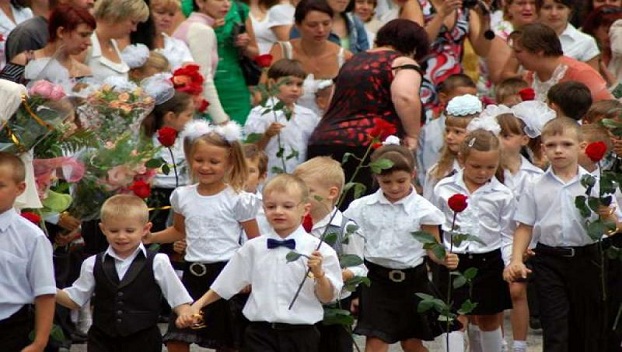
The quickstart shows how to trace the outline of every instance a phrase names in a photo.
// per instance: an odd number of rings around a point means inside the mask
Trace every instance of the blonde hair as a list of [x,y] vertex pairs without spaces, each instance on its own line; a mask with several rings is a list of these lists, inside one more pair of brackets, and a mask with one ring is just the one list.
[[[431,175],[435,180],[439,180],[446,176],[450,171],[457,156],[457,154],[450,150],[446,144],[444,144],[441,154],[437,163],[435,167],[431,170]],[[447,115],[445,123],[445,127],[450,127],[466,129],[466,128],[470,122],[476,115],[471,115],[463,117],[455,117],[451,115]]]
[[[136,77],[140,80],[148,77],[144,77],[147,70],[152,69],[158,73],[164,73],[170,71],[170,64],[167,58],[162,54],[154,51],[150,51],[148,57],[146,61],[142,66],[130,69],[130,74],[132,78]],[[152,75],[153,73],[148,74]]]
[[462,160],[466,160],[470,154],[473,150],[478,151],[484,152],[493,151],[500,151],[500,142],[498,138],[495,134],[490,131],[479,129],[469,132],[461,144],[460,143],[459,153],[462,158]]
[[300,192],[301,197],[300,201],[304,202],[308,201],[309,197],[309,191],[307,186],[301,178],[295,175],[289,174],[278,174],[269,180],[264,187],[263,192],[264,197],[269,194],[273,192],[277,192],[284,193],[291,195],[295,191]]
[[4,152],[0,151],[0,167],[5,166],[13,172],[11,177],[15,183],[20,183],[25,181],[25,174],[26,176],[25,166],[23,162],[19,157],[12,153]]
[[93,16],[98,20],[105,20],[114,22],[124,20],[131,18],[143,23],[149,18],[149,8],[144,0],[97,0],[94,7]]
[[574,132],[579,142],[583,140],[582,132],[579,123],[575,120],[565,117],[558,117],[547,122],[544,126],[541,133],[541,136],[543,143],[547,137],[558,135],[563,135],[570,131]]
[[112,219],[138,219],[145,225],[149,220],[149,211],[145,201],[137,196],[128,194],[119,194],[111,197],[106,200],[101,207],[100,216],[102,223]]
[[333,187],[337,187],[340,194],[342,192],[345,182],[345,174],[339,162],[327,156],[318,156],[303,162],[294,169],[293,174],[303,179],[306,178],[310,178],[318,182],[328,188]]
[[267,169],[269,159],[267,155],[263,150],[259,149],[257,145],[252,143],[250,144],[244,144],[243,149],[245,158],[254,162],[256,161],[258,170],[260,176],[265,176],[268,170]]
[[[229,160],[231,167],[225,175],[225,182],[227,183],[237,192],[242,190],[249,174],[245,156],[241,143],[238,141],[229,142],[216,132],[210,132],[190,141],[189,139],[184,139],[184,150],[186,155],[186,159],[191,165],[193,158],[193,156],[198,146],[202,144],[206,144],[227,149],[229,152]],[[190,167],[190,175],[195,182],[196,178],[192,171],[192,167]]]
[[601,141],[605,143],[607,147],[607,151],[610,151],[613,147],[611,140],[608,133],[607,129],[599,124],[585,124],[580,126],[582,137],[582,142],[592,143]]
[[157,8],[162,8],[168,10],[172,10],[175,12],[179,11],[181,8],[181,4],[179,0],[152,0],[150,4],[150,8],[152,9]]
[[611,100],[604,100],[593,103],[586,113],[583,119],[584,122],[590,124],[599,122],[603,119],[615,119],[622,115],[622,102],[613,99]]
[[495,99],[497,104],[501,104],[505,99],[511,96],[519,94],[519,91],[525,88],[529,88],[529,84],[521,78],[517,77],[511,77],[500,82],[495,88]]

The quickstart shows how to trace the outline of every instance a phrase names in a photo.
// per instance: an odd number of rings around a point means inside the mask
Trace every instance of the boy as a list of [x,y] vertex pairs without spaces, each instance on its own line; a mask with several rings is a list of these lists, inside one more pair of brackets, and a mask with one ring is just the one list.
[[[275,96],[270,96],[267,102],[252,109],[245,124],[244,129],[246,135],[257,133],[262,134],[262,138],[257,143],[260,149],[265,151],[269,158],[268,167],[268,176],[271,177],[280,172],[290,172],[301,162],[306,160],[307,150],[307,144],[310,136],[319,122],[319,117],[311,110],[295,104],[303,93],[302,88],[306,74],[298,60],[281,59],[273,64],[267,72],[269,90],[277,92]],[[284,104],[282,108],[271,111],[273,107],[280,103]]]
[[[349,225],[354,225],[354,222],[344,216],[336,206],[345,182],[345,175],[340,163],[330,157],[321,156],[313,158],[297,166],[293,174],[301,178],[309,188],[311,209],[309,213],[313,221],[313,226],[310,233],[319,239],[327,230],[327,234],[336,233],[338,238],[332,246],[339,255],[346,254],[355,255],[362,259],[364,255],[364,239],[358,231],[353,233],[345,241],[346,229]],[[352,351],[352,338],[347,330],[342,325],[329,325],[317,324],[320,331],[320,351],[333,352],[341,352]],[[362,264],[342,269],[342,279],[344,283],[357,276],[365,277],[367,273],[366,265]],[[351,307],[351,292],[345,290],[341,292],[340,307],[347,310]]]
[[[593,263],[599,263],[598,246],[587,234],[584,219],[575,206],[575,197],[586,193],[579,180],[588,172],[577,164],[582,142],[581,129],[577,122],[567,118],[556,118],[548,122],[544,127],[541,134],[543,149],[552,167],[525,187],[525,193],[521,196],[514,220],[519,223],[514,235],[512,262],[504,271],[505,280],[512,281],[526,277],[530,271],[523,263],[523,256],[533,235],[539,240],[534,250],[536,254],[532,259],[533,269],[537,274],[534,281],[540,307],[540,316],[543,329],[544,350],[548,352],[568,352],[573,345],[573,351],[603,351],[603,305],[601,287],[600,268]],[[601,215],[616,218],[608,210]]]
[[[52,257],[52,247],[45,235],[38,227],[18,214],[14,207],[15,201],[25,190],[25,166],[18,156],[0,151],[0,292],[2,292],[0,300],[0,349],[7,352],[30,351],[43,351],[48,341],[54,315],[56,290]],[[35,330],[34,340],[30,341],[29,334]],[[32,308],[34,302],[34,313]]]
[[547,94],[547,99],[549,107],[557,112],[557,117],[566,117],[578,121],[582,120],[592,104],[592,97],[589,88],[583,83],[576,81],[569,81],[558,83],[551,87]]
[[[246,144],[243,146],[244,154],[248,168],[249,174],[245,186],[245,191],[257,195],[258,199],[262,200],[261,193],[261,189],[267,177],[267,172],[268,158],[266,154],[263,150],[260,150],[256,144]],[[260,235],[270,231],[270,226],[266,219],[265,213],[262,206],[258,212],[256,218],[259,228]],[[248,240],[246,234],[243,234],[242,240],[242,244]]]
[[444,111],[446,104],[455,97],[468,94],[477,95],[477,89],[476,85],[470,77],[464,74],[452,74],[438,86],[438,99],[443,110],[438,117],[424,125],[421,130],[416,153],[417,163],[417,180],[420,186],[424,186],[426,173],[438,160],[444,143],[445,123],[446,117]]
[[523,89],[529,87],[528,83],[519,77],[512,77],[504,80],[495,86],[495,99],[497,104],[506,106],[511,107],[523,101],[519,93]]
[[95,294],[92,300],[93,307],[93,323],[88,333],[88,343],[89,351],[135,352],[139,351],[160,352],[162,348],[162,338],[157,325],[162,293],[176,314],[185,314],[190,308],[191,298],[178,278],[166,255],[147,251],[141,241],[151,228],[148,208],[143,200],[133,195],[115,195],[104,202],[101,209],[101,221],[99,225],[109,245],[106,251],[90,257],[83,262],[80,276],[72,286],[56,292],[58,303],[71,309],[79,309]]
[[[247,351],[318,351],[319,337],[314,325],[323,319],[322,303],[332,302],[337,298],[342,286],[341,271],[335,251],[323,242],[318,248],[319,240],[307,233],[301,225],[302,218],[309,210],[309,192],[303,181],[294,175],[280,174],[269,181],[263,191],[264,208],[272,230],[245,243],[228,263],[212,285],[209,291],[193,304],[193,312],[197,313],[201,308],[222,298],[229,299],[247,285],[252,285],[252,292],[242,312],[250,322],[243,341]],[[196,322],[193,314],[178,317],[177,325],[184,328]],[[307,278],[296,301],[289,310],[289,306],[308,268],[313,276]],[[288,263],[286,256],[292,249],[303,256]]]

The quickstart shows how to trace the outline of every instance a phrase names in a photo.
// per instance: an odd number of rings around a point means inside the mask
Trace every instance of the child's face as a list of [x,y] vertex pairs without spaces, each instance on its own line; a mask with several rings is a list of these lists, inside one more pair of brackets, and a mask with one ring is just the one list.
[[197,181],[202,185],[207,186],[211,186],[224,183],[224,179],[227,172],[231,166],[229,156],[230,158],[230,152],[228,148],[221,147],[212,145],[208,143],[201,142],[199,145],[195,146],[194,152],[190,161],[192,172]]
[[266,218],[277,234],[282,237],[286,237],[296,230],[301,224],[303,216],[308,213],[310,207],[309,203],[303,202],[301,193],[298,189],[286,192],[276,191],[272,191],[268,193],[264,193],[263,202]]
[[245,191],[251,193],[256,193],[258,187],[265,179],[267,173],[260,174],[259,168],[258,163],[259,165],[259,158],[254,159],[246,158],[249,174],[245,184]]
[[370,21],[374,13],[374,10],[376,6],[376,0],[355,0],[355,6],[354,11],[356,15],[358,15],[360,19],[364,22]]
[[309,189],[309,202],[311,206],[310,212],[315,219],[317,217],[313,215],[327,214],[332,210],[339,195],[339,191],[337,187],[328,187],[322,182],[315,177],[306,176],[301,178],[305,183]]
[[457,155],[460,145],[463,141],[466,136],[466,129],[464,128],[449,126],[445,126],[445,143],[450,151]]
[[12,208],[17,197],[23,193],[26,187],[25,182],[15,182],[14,177],[14,172],[9,165],[0,165],[0,214],[1,214]]
[[185,110],[177,114],[170,112],[165,115],[164,121],[166,126],[173,128],[178,131],[182,131],[187,123],[193,119],[195,108],[194,102],[190,99],[187,105]]
[[472,191],[477,189],[487,183],[494,176],[500,161],[500,150],[480,151],[471,149],[466,157],[462,158],[463,168],[463,179],[467,187]]
[[578,161],[578,158],[581,148],[577,135],[571,131],[565,131],[561,134],[542,136],[542,145],[544,153],[554,170],[560,170],[575,167]]
[[117,255],[122,258],[126,258],[133,254],[136,249],[142,241],[143,237],[148,233],[151,227],[151,223],[144,223],[144,221],[137,216],[117,216],[101,221],[99,227],[104,234],[109,244]]
[[295,103],[299,99],[303,92],[303,80],[300,78],[292,76],[288,76],[279,79],[276,84],[278,85],[278,91],[277,98],[283,102],[284,104],[289,106]]
[[515,94],[507,96],[500,102],[497,103],[510,107],[522,102],[522,99],[519,94]]
[[522,147],[526,146],[529,141],[529,137],[523,134],[516,134],[506,133],[508,134],[501,133],[500,138],[502,150],[503,155],[508,156],[515,156],[520,154]]
[[393,203],[398,201],[406,197],[412,193],[412,182],[413,174],[402,170],[398,170],[384,175],[376,175],[376,179],[385,197],[388,200]]

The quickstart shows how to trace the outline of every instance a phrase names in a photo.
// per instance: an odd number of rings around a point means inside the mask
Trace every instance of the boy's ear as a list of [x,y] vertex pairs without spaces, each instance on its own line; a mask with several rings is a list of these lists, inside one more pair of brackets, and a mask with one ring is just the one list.
[[335,186],[333,186],[329,188],[328,197],[331,200],[336,200],[340,195],[339,188]]
[[304,202],[303,210],[304,208],[304,213],[303,215],[305,216],[310,213],[311,209],[311,204],[310,202],[306,202],[305,204]]
[[147,235],[150,231],[153,225],[152,222],[147,222],[143,228],[143,237]]
[[23,194],[25,192],[26,188],[26,182],[24,181],[22,181],[17,184],[17,188],[18,196]]
[[528,135],[523,134],[521,137],[521,145],[525,146],[529,143],[530,139]]
[[581,141],[579,144],[580,150],[583,152],[585,152],[586,149],[588,144],[590,144],[586,141]]
[[105,233],[106,228],[104,224],[100,221],[98,224],[99,227],[103,234],[104,233],[105,235],[106,231]]

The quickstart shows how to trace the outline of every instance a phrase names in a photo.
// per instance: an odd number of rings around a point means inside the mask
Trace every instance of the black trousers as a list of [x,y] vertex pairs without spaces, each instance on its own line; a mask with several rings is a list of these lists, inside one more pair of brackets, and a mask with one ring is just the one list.
[[[340,324],[326,325],[322,322],[320,322],[316,325],[320,333],[319,351],[324,352],[353,352],[353,340],[350,331],[348,331],[346,327]],[[351,300],[352,302],[352,295],[340,301],[339,309],[350,310]]]
[[540,305],[540,318],[543,329],[543,350],[549,352],[587,352],[604,351],[604,339],[605,319],[601,277],[600,258],[596,245],[576,248],[581,250],[577,251],[574,256],[564,256],[564,252],[559,249],[538,244],[535,251],[537,255],[532,258],[534,270],[537,274],[535,284],[537,295]]
[[26,305],[17,312],[12,315],[8,318],[0,321],[0,350],[7,352],[18,352],[31,343],[29,336],[34,327],[34,317],[32,308],[30,305]]
[[158,327],[155,324],[153,327],[145,329],[124,337],[120,336],[114,337],[107,334],[93,325],[88,334],[88,339],[87,352],[161,352],[162,348],[162,337]]
[[245,334],[245,342],[242,351],[247,352],[319,352],[318,348],[320,335],[317,329],[314,325],[296,326],[284,324],[276,324],[279,326],[274,326],[270,323],[258,322],[251,322],[246,329]]

